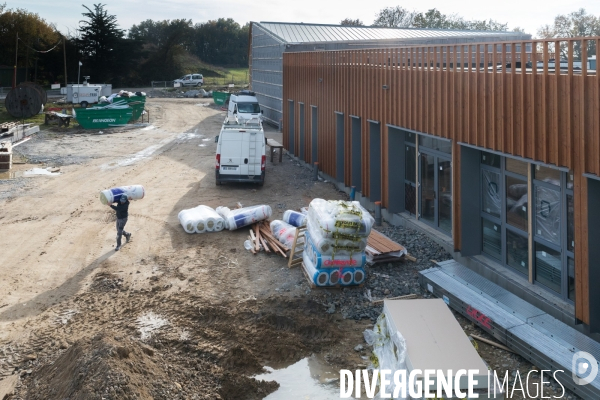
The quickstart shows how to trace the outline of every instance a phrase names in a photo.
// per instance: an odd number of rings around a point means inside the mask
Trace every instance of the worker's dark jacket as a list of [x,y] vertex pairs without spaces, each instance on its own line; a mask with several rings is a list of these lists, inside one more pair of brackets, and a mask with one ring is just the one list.
[[122,203],[119,201],[116,206],[112,205],[109,206],[116,211],[117,220],[118,219],[123,219],[128,217],[128,209],[130,202],[128,201],[124,203]]

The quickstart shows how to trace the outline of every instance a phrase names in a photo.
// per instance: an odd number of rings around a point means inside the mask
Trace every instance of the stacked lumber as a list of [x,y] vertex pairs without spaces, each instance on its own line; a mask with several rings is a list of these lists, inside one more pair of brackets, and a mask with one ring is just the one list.
[[254,246],[250,251],[255,254],[262,250],[268,253],[274,253],[287,258],[286,252],[290,250],[288,247],[278,241],[272,234],[269,223],[269,220],[263,220],[251,225],[249,232],[250,232],[250,236],[248,238]]
[[367,263],[374,264],[384,262],[393,262],[398,261],[404,258],[414,262],[416,259],[408,254],[407,249],[395,242],[383,234],[373,229],[370,234],[367,240],[367,246],[365,251],[367,256]]

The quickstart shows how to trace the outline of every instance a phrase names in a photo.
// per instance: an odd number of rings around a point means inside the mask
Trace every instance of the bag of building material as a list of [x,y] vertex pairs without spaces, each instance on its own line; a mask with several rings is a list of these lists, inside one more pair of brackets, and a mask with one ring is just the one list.
[[271,206],[266,205],[259,205],[231,210],[226,207],[217,207],[216,212],[221,216],[222,216],[225,222],[225,227],[230,230],[235,230],[269,218],[272,214]]
[[[397,330],[390,328],[386,315],[382,312],[372,330],[367,329],[363,333],[366,343],[373,347],[373,355],[371,358],[372,364],[368,367],[369,369],[390,370],[394,371],[406,369],[406,359],[407,351],[406,342],[402,335]],[[393,380],[388,388],[387,392],[394,392],[395,388]],[[404,399],[402,396],[396,399]],[[380,399],[380,396],[375,397]]]
[[303,252],[303,266],[307,275],[312,282],[317,286],[330,286],[329,274],[329,270],[320,269],[316,269],[314,265],[311,260],[307,257],[306,252]]
[[313,242],[309,232],[305,232],[305,250],[308,254],[316,268],[329,268],[352,267],[356,268],[363,267],[366,263],[366,256],[364,251],[358,251],[351,254],[341,254],[337,253],[334,255],[325,255],[318,251]]
[[353,272],[353,284],[355,285],[359,285],[363,283],[365,281],[366,277],[366,273],[364,269],[365,268],[355,268]]
[[317,198],[312,200],[309,206],[308,215],[308,223],[312,223],[316,227],[322,231],[323,236],[333,238],[333,234],[347,234],[365,238],[369,236],[372,227],[374,223],[374,219],[367,210],[362,207],[358,201],[352,201],[326,200]]
[[291,210],[288,210],[284,212],[283,217],[283,221],[293,226],[297,227],[301,227],[305,225],[306,225],[306,215],[300,212],[295,211]]
[[341,233],[336,233],[332,234],[333,238],[324,235],[322,230],[317,227],[309,220],[306,233],[310,238],[316,250],[322,255],[332,256],[351,255],[364,252],[367,245],[367,239],[353,235]]
[[129,186],[124,186],[108,189],[101,191],[100,196],[101,203],[105,205],[111,204],[120,200],[121,195],[126,194],[130,200],[138,200],[143,198],[145,194],[144,186],[140,185],[131,185]]
[[281,220],[273,220],[270,224],[271,230],[275,238],[288,247],[291,247],[295,238],[297,228]]

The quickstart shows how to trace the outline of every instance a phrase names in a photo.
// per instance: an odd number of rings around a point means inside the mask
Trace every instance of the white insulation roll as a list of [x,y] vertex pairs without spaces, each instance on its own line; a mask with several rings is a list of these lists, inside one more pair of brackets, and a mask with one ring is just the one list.
[[313,223],[309,220],[306,233],[309,235],[316,250],[323,255],[331,256],[346,255],[352,255],[356,253],[364,253],[367,243],[367,238],[355,238],[355,240],[343,239],[335,239],[329,238],[323,234],[322,230],[315,227]]
[[273,220],[270,224],[271,230],[275,238],[288,247],[292,247],[296,232],[296,227],[293,226],[281,220]]
[[366,278],[366,274],[364,269],[362,268],[355,268],[353,275],[353,280],[354,278],[353,284],[358,285],[362,284],[364,282]]
[[305,214],[303,213],[292,210],[288,210],[284,212],[283,217],[283,221],[293,226],[297,227],[301,227],[307,224],[306,223],[307,218]]
[[141,185],[132,185],[128,186],[122,186],[104,190],[100,194],[100,200],[104,205],[111,204],[120,200],[121,195],[126,194],[130,200],[138,200],[143,198],[145,194],[145,188]]
[[344,286],[346,286],[354,284],[354,269],[352,268],[345,268],[340,270],[340,281],[339,283]]
[[[308,223],[312,223],[322,231],[324,236],[334,239],[334,234],[343,235],[351,235],[361,237],[368,237],[374,223],[374,219],[367,210],[362,207],[359,202],[355,201],[326,200],[317,198],[312,200],[309,206],[308,213]],[[352,236],[345,238],[353,241]],[[340,239],[344,239],[344,237],[338,237]]]
[[224,225],[224,220],[215,210],[210,207],[203,205],[196,206],[197,207],[180,211],[178,215],[179,220],[182,226],[187,233],[200,233],[223,230]]
[[320,270],[316,269],[314,265],[310,259],[304,251],[303,254],[303,261],[305,270],[307,274],[314,284],[318,286],[329,286],[329,274],[327,270]]
[[351,254],[345,254],[325,255],[319,252],[315,246],[309,233],[305,232],[305,250],[310,256],[316,268],[328,268],[351,267],[357,268],[365,266],[366,261],[366,256],[364,252],[355,252]]
[[271,206],[265,205],[256,205],[258,206],[253,206],[232,210],[226,207],[217,207],[216,212],[224,218],[225,222],[225,227],[230,230],[235,230],[252,224],[256,222],[270,218],[272,214]]

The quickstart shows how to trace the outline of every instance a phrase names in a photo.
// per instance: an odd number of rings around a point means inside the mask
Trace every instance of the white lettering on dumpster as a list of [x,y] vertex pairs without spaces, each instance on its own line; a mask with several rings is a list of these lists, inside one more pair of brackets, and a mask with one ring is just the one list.
[[92,122],[95,123],[101,123],[112,122],[116,122],[116,119],[111,119],[107,118],[105,119],[93,119]]

